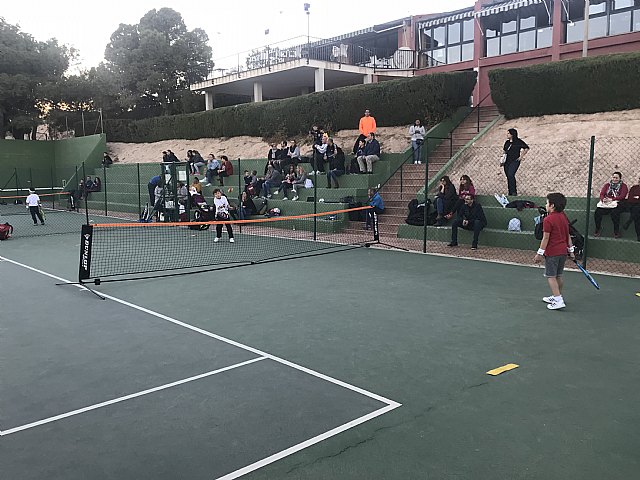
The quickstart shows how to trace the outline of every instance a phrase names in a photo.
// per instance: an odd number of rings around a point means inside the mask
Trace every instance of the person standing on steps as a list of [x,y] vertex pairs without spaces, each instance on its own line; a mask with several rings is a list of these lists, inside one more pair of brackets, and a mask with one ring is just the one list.
[[503,148],[503,160],[502,165],[507,178],[508,194],[510,196],[518,196],[517,192],[516,173],[522,161],[529,151],[529,147],[523,140],[518,137],[518,131],[514,128],[509,128],[507,134],[507,139]]
[[422,146],[424,142],[425,128],[421,124],[420,120],[416,119],[414,123],[409,129],[409,136],[410,136],[413,153],[413,164],[421,164],[421,158]]

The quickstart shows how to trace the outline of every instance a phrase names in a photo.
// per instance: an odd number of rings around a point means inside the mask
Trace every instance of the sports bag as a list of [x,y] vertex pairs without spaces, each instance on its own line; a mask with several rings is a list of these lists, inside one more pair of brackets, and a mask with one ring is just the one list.
[[0,240],[5,240],[11,237],[11,236],[13,232],[13,226],[8,223],[4,223],[6,224],[0,224]]

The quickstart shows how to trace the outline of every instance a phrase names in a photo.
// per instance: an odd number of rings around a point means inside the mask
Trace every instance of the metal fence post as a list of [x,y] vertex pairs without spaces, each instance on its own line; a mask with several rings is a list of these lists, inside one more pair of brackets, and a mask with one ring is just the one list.
[[429,142],[429,137],[425,137],[425,157],[424,190],[424,199],[425,207],[424,205],[423,230],[423,253],[426,253],[427,249],[427,228],[428,208],[427,204],[428,192],[428,176]]
[[590,220],[590,210],[592,191],[593,169],[595,145],[595,141],[596,137],[592,135],[590,143],[589,168],[588,169],[588,181],[587,190],[585,228],[583,258],[583,267],[587,268],[588,251]]
[[14,169],[15,182],[16,190],[16,197],[18,197],[20,196],[19,191],[19,184],[18,171],[16,166]]
[[315,242],[317,239],[317,200],[318,202],[317,195],[317,190],[318,176],[320,176],[316,173],[314,177],[313,183],[314,187],[314,213],[313,234],[313,238]]
[[139,217],[142,213],[141,206],[141,193],[140,172],[140,164],[138,163],[136,164],[137,168],[137,179],[138,199],[138,213]]
[[104,200],[105,216],[108,216],[108,211],[107,190],[107,180],[106,169],[106,165],[103,165],[103,180],[102,185],[103,183]]
[[53,165],[50,170],[51,190],[52,205],[52,209],[55,209],[55,195],[54,174],[54,170]]

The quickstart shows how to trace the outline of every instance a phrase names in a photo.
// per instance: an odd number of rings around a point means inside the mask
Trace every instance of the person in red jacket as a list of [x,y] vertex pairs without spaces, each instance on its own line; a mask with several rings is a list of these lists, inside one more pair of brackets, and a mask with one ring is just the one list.
[[623,203],[626,198],[628,193],[628,186],[622,182],[622,173],[617,171],[612,174],[610,182],[606,183],[601,189],[599,197],[600,201],[597,206],[594,216],[596,228],[593,236],[599,237],[601,233],[602,219],[603,215],[611,215],[614,228],[614,238],[620,238],[620,216],[624,209]]
[[534,258],[534,263],[539,263],[544,256],[545,272],[552,295],[542,299],[551,311],[566,307],[562,294],[564,265],[568,254],[573,260],[574,256],[574,249],[569,231],[569,222],[564,211],[566,204],[566,197],[560,193],[551,193],[547,195],[546,208],[548,214],[543,221],[543,237],[538,250]]
[[630,224],[633,222],[635,227],[635,231],[637,236],[637,239],[640,243],[640,178],[639,183],[631,187],[628,194],[627,201],[627,208],[629,209],[630,217],[628,221],[624,225],[625,230],[629,228]]
[[225,154],[220,157],[222,161],[220,169],[218,171],[218,175],[220,183],[220,186],[224,186],[224,177],[228,177],[233,175],[233,165]]

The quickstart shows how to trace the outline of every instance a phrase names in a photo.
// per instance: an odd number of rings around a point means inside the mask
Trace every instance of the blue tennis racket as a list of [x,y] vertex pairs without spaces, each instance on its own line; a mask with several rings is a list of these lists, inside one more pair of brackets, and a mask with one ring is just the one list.
[[597,282],[587,270],[574,259],[573,260],[573,261],[580,270],[594,287],[599,290],[600,288],[599,284]]

